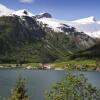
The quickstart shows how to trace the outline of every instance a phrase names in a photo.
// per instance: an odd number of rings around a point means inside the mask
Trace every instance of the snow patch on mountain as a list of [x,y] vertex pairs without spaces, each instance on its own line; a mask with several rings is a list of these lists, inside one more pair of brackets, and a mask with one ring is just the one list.
[[59,31],[62,32],[61,29],[57,28],[61,26],[61,24],[59,22],[52,18],[40,18],[42,19],[37,19],[38,21],[43,23],[44,24],[48,25],[48,27],[52,28],[54,31],[59,32]]
[[23,9],[24,10],[20,10],[13,12],[14,15],[21,16],[29,16],[30,17],[34,16],[32,13],[27,10]]
[[34,16],[32,13],[27,10],[24,10],[26,9],[16,11],[12,10],[1,4],[0,5],[0,16],[11,16],[15,15],[20,16],[27,16],[31,17]]
[[72,21],[68,23],[69,22],[65,22],[65,23],[74,27],[79,31],[81,31],[93,38],[100,38],[100,25],[99,21],[97,21],[95,17],[87,17],[89,18],[85,18],[78,20]]
[[0,16],[7,16],[11,15],[14,11],[15,10],[12,10],[1,4],[0,5]]
[[96,20],[94,16],[92,16],[85,18],[76,20],[72,22],[74,22],[84,24],[95,23],[96,21]]
[[86,34],[91,37],[94,38],[100,38],[100,21],[96,21],[95,17],[92,16],[92,17],[85,18],[73,21],[69,21],[59,20],[51,18],[46,18],[38,19],[38,21],[40,21],[48,25],[55,30],[60,30],[58,28],[61,24],[65,24],[71,27],[77,28],[75,29],[80,32],[84,32],[84,34]]

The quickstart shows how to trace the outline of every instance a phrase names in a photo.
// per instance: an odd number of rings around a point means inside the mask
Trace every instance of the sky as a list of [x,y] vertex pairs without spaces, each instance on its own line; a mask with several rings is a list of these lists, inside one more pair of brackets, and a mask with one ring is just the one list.
[[33,13],[34,14],[38,14],[43,12],[47,12],[49,13],[55,18],[67,20],[73,20],[82,18],[91,16],[95,16],[98,19],[100,19],[100,0],[0,0],[0,3],[5,5],[9,8],[16,10],[23,9],[27,9]]

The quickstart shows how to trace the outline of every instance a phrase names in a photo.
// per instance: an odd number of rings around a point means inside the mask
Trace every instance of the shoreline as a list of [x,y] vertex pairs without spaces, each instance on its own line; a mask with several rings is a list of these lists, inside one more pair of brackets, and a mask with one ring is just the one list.
[[0,69],[21,69],[34,70],[64,70],[66,69],[58,68],[45,68],[41,67],[43,68],[32,67],[28,68],[30,67],[2,67],[4,66],[0,67]]
[[[36,68],[32,68],[28,69],[30,68],[20,67],[15,67],[17,68],[13,67],[11,68],[9,67],[0,67],[0,70],[4,70],[8,69],[15,70],[19,69],[22,70],[44,70],[42,71],[46,70],[50,70],[59,71],[64,71],[62,70],[67,71],[73,71],[71,70],[59,68],[54,68],[48,69]],[[74,71],[98,71],[99,73],[100,70],[90,70],[92,69],[88,70],[78,70],[74,69]]]

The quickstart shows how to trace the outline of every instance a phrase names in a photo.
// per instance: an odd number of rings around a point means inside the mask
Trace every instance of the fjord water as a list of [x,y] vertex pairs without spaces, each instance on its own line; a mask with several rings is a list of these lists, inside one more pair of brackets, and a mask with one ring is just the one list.
[[69,73],[76,74],[84,74],[85,76],[89,81],[90,82],[95,86],[98,88],[100,88],[100,72],[94,71],[62,71],[46,70],[29,70],[23,69],[25,70],[19,69],[16,70],[12,69],[3,69],[1,70],[0,71],[0,96],[5,97],[9,97],[10,95],[11,88],[13,88],[18,77],[20,76],[26,79],[27,82],[28,94],[31,98],[31,100],[44,100],[44,96],[45,92],[49,90],[52,86],[53,85],[57,82],[63,79],[65,75]]

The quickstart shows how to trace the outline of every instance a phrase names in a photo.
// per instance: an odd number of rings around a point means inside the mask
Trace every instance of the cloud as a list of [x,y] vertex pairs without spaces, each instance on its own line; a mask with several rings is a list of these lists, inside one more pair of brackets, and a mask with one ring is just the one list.
[[35,0],[20,0],[21,3],[31,3]]

